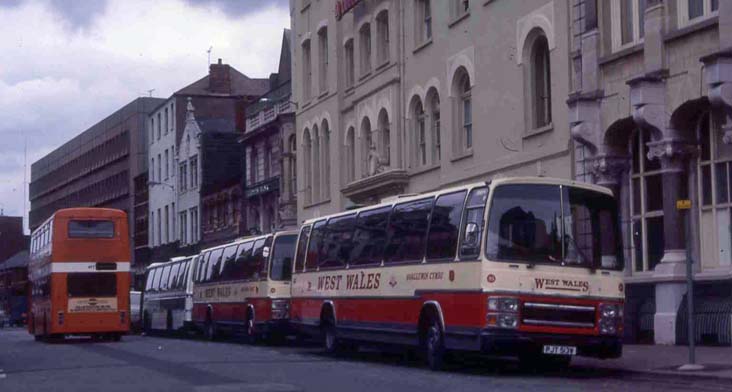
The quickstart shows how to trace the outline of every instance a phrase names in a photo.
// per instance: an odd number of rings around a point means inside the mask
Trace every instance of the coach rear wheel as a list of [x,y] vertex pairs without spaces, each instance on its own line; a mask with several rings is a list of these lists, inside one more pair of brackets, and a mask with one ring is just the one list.
[[204,336],[207,340],[212,341],[216,339],[216,330],[215,325],[212,321],[208,320],[204,328]]
[[336,329],[333,323],[328,322],[323,328],[324,347],[325,353],[331,354],[335,354],[339,352],[340,347],[338,339],[336,333]]
[[444,365],[445,350],[444,343],[444,338],[442,328],[436,317],[432,316],[428,325],[424,342],[424,351],[427,363],[430,369],[435,370],[441,370]]
[[257,339],[254,318],[250,311],[249,313],[246,322],[245,327],[246,339],[249,344],[253,344],[256,343]]

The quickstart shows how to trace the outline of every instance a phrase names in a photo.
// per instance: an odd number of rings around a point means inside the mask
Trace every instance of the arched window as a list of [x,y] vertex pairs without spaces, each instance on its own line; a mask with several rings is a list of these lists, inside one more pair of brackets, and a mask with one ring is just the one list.
[[389,16],[387,10],[383,10],[376,16],[377,32],[377,64],[380,65],[389,61],[390,49]]
[[346,183],[349,183],[355,180],[356,167],[355,152],[356,154],[355,145],[355,131],[353,127],[352,127],[347,130],[346,135],[345,155],[346,157]]
[[304,203],[307,205],[313,202],[311,197],[312,191],[312,180],[311,176],[312,168],[311,162],[312,158],[312,140],[310,132],[308,129],[305,129],[303,136],[303,142],[304,150],[302,155],[304,158],[303,181],[304,181]]
[[433,163],[437,163],[441,161],[441,134],[440,105],[440,99],[436,89],[433,88],[428,91],[426,100],[427,102],[429,117],[429,123],[430,135],[432,139],[431,145],[432,149],[431,158]]
[[414,104],[413,114],[415,127],[414,132],[416,147],[416,164],[419,166],[425,166],[427,163],[427,139],[426,118],[423,106],[421,100],[418,99]]
[[533,128],[542,128],[550,125],[552,121],[551,110],[551,85],[550,56],[547,38],[543,33],[537,33],[531,45],[531,89],[533,116]]
[[458,130],[456,137],[453,138],[455,149],[458,154],[463,154],[467,153],[472,149],[473,143],[472,120],[472,87],[469,74],[464,67],[459,67],[453,78],[453,95],[455,104],[454,108],[456,129]]
[[329,63],[328,58],[328,31],[327,27],[322,27],[318,32],[319,54],[318,52],[319,60],[319,90],[321,93],[327,91],[328,87],[328,67]]
[[365,75],[371,71],[371,53],[372,49],[371,42],[371,27],[369,23],[365,23],[359,30],[360,46],[359,55],[360,53],[360,70],[361,75]]
[[316,202],[320,201],[321,188],[320,173],[321,168],[320,155],[320,137],[321,135],[317,126],[318,125],[313,126],[312,143],[312,154],[311,158],[312,170],[312,188],[311,192],[312,194],[311,198],[312,202]]
[[372,138],[372,133],[370,121],[366,116],[362,121],[361,129],[362,151],[362,176],[366,177],[371,175],[369,163],[370,150],[371,150],[373,141]]
[[352,87],[355,82],[355,72],[354,53],[353,38],[347,40],[344,47],[345,57],[345,69],[346,87]]
[[378,119],[379,133],[379,142],[378,147],[381,160],[381,165],[388,166],[390,163],[391,145],[390,122],[388,116],[388,114],[384,108],[379,113]]
[[291,135],[288,142],[289,148],[289,162],[290,184],[290,195],[295,198],[297,194],[297,149],[296,137],[295,135]]
[[322,200],[327,200],[330,195],[330,173],[331,169],[330,160],[330,129],[327,121],[323,120],[321,128],[322,136],[322,143],[321,147],[322,151],[322,176],[321,174],[322,182]]
[[312,96],[312,75],[311,52],[311,46],[309,38],[302,43],[302,86],[303,84],[302,97],[304,101],[309,100]]

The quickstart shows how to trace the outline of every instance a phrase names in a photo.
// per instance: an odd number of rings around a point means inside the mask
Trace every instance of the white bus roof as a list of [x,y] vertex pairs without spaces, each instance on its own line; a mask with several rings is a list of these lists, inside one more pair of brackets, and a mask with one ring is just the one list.
[[612,192],[608,188],[584,182],[548,177],[527,177],[500,177],[484,182],[475,182],[418,194],[412,193],[401,196],[399,195],[386,198],[379,204],[370,205],[305,220],[301,225],[307,225],[325,219],[348,215],[396,204],[415,200],[419,200],[424,198],[488,185],[493,187],[494,186],[505,184],[540,184],[572,186],[602,193],[612,196]]
[[279,231],[272,233],[264,234],[260,235],[256,235],[245,237],[241,237],[229,242],[219,245],[204,249],[203,249],[198,253],[201,254],[214,250],[227,247],[233,245],[237,245],[245,242],[254,241],[271,236],[277,236],[289,234],[293,235],[297,235],[298,231],[291,230],[287,231]]

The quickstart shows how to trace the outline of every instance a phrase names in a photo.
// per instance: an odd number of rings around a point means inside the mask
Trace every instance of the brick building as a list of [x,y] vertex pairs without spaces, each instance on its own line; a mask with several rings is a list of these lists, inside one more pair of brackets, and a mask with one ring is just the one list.
[[[218,173],[215,165],[233,159],[240,160],[241,154],[236,151],[228,152],[231,148],[237,150],[236,142],[221,144],[223,139],[235,137],[237,130],[244,127],[244,109],[246,104],[267,90],[268,79],[250,78],[219,59],[217,63],[210,65],[208,75],[179,90],[153,111],[148,120],[148,131],[150,139],[148,162],[154,169],[149,172],[149,192],[150,196],[148,232],[152,261],[163,261],[173,256],[195,252],[200,246],[199,242],[207,238],[211,241],[233,237],[225,232],[239,232],[227,226],[239,220],[228,219],[223,227],[219,219],[213,226],[203,221],[203,217],[218,216],[220,202],[228,203],[234,199],[227,197],[232,189],[231,176],[241,177],[239,165],[227,172]],[[206,206],[201,205],[202,197],[207,199]],[[229,154],[239,154],[236,158],[228,157]],[[234,211],[231,205],[225,210]]]

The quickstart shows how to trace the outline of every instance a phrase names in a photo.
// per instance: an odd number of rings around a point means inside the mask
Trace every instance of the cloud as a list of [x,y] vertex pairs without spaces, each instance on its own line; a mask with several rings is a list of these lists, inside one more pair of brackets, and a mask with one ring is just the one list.
[[[0,1],[0,53],[4,54],[0,67],[0,156],[4,161],[0,166],[0,205],[7,214],[22,214],[22,191],[18,197],[17,187],[23,182],[22,157],[24,138],[28,144],[28,165],[139,96],[147,95],[147,90],[154,89],[154,96],[165,97],[205,75],[208,67],[206,50],[212,45],[211,61],[219,58],[251,77],[266,77],[277,69],[283,28],[289,27],[289,12],[286,1],[158,0],[154,2],[125,0],[85,1],[41,0],[22,2]],[[86,8],[87,3],[100,4]]]

